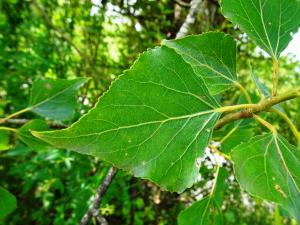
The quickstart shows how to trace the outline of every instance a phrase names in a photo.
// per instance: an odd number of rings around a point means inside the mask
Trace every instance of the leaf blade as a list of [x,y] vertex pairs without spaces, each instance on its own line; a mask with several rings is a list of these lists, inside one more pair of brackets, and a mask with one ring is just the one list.
[[300,2],[296,0],[239,0],[221,0],[221,6],[223,15],[236,24],[254,40],[259,46],[270,54],[274,59],[278,59],[281,53],[288,45],[292,38],[290,33],[295,33],[298,31],[300,24],[299,17],[300,19]]
[[196,73],[203,78],[212,94],[214,95],[226,90],[237,81],[236,68],[236,43],[233,38],[220,32],[209,32],[202,35],[189,36],[181,39],[164,41],[163,44],[173,49],[183,56],[184,60],[185,60],[192,65]]
[[117,167],[133,173],[135,176],[149,179],[158,184],[164,189],[180,192],[193,184],[197,176],[199,167],[197,164],[196,159],[204,154],[204,150],[211,135],[212,128],[221,114],[213,111],[219,105],[209,93],[201,77],[197,76],[190,65],[185,62],[173,49],[163,46],[149,51],[143,54],[131,69],[127,71],[115,81],[108,92],[102,96],[94,109],[68,129],[62,131],[39,133],[34,133],[34,135],[54,145],[87,154],[93,155],[112,163]]
[[224,190],[226,187],[226,179],[229,173],[223,168],[219,168],[217,172],[216,179],[214,186],[214,188],[210,194],[210,195],[197,202],[196,202],[186,209],[182,211],[179,215],[178,220],[178,225],[201,225],[212,224],[212,225],[223,224],[223,216],[221,210],[220,211],[222,204],[223,200]]
[[17,205],[17,201],[14,195],[9,192],[5,189],[0,186],[0,219],[2,219],[6,216],[11,213],[16,209]]
[[234,165],[234,171],[241,186],[251,194],[280,204],[285,208],[298,220],[300,220],[299,209],[300,211],[300,193],[299,189],[300,185],[300,174],[299,170],[300,162],[300,151],[295,147],[291,145],[280,135],[266,134],[265,135],[257,136],[251,139],[249,142],[241,144],[234,149],[231,154]]
[[49,145],[49,144],[44,142],[37,138],[32,135],[30,131],[32,130],[37,131],[45,131],[50,130],[48,125],[47,124],[44,120],[36,119],[38,120],[32,120],[28,122],[21,127],[17,130],[17,134],[19,139],[32,149],[35,150],[41,151],[48,150],[50,146]]
[[54,80],[46,78],[47,79],[43,79],[37,80],[33,83],[31,93],[29,104],[29,109],[33,112],[41,116],[60,121],[65,121],[71,119],[75,112],[76,101],[75,96],[78,89],[86,80],[82,78],[78,78],[73,80],[68,80],[60,79]]

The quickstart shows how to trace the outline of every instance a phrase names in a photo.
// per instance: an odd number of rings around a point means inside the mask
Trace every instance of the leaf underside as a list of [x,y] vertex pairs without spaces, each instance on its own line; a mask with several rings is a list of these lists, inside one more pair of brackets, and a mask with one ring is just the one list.
[[222,0],[221,4],[223,15],[236,24],[254,40],[259,46],[270,54],[273,58],[278,59],[283,50],[287,47],[292,38],[292,35],[298,31],[300,24],[300,0]]
[[281,136],[277,134],[265,134],[265,135],[254,137],[248,142],[237,146],[231,153],[234,164],[234,170],[241,187],[253,195],[278,203],[288,210],[293,217],[300,221],[300,157],[300,150],[290,144]]
[[202,156],[211,136],[212,130],[221,113],[212,111],[220,106],[210,94],[203,80],[194,70],[192,66],[188,63],[175,51],[171,48],[164,46],[148,51],[142,55],[136,63],[113,83],[109,91],[101,97],[95,108],[69,128],[61,131],[34,133],[39,138],[56,146],[95,156],[112,163],[117,167],[133,173],[135,176],[150,179],[164,189],[180,192],[193,185],[199,171],[199,166],[196,159]]

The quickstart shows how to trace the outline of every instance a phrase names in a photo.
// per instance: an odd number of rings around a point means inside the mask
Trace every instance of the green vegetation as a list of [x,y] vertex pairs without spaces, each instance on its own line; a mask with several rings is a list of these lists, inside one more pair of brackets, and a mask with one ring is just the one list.
[[300,220],[300,190],[299,117],[299,83],[300,63],[291,56],[281,56],[300,26],[300,2],[296,0],[267,0],[177,1],[165,0],[159,1],[137,0],[133,1],[113,0],[92,1],[36,0],[2,0],[0,6],[0,224],[160,224],[198,225],[216,224],[241,224],[297,224]]

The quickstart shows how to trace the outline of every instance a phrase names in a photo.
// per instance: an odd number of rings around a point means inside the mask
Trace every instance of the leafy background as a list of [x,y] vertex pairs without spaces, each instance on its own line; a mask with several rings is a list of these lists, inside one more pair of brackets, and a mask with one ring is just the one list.
[[[144,0],[129,1],[119,0],[87,1],[74,0],[70,1],[56,0],[42,1],[2,0],[0,6],[0,118],[27,106],[32,82],[39,78],[90,78],[79,91],[76,114],[71,121],[65,121],[66,126],[70,124],[91,108],[116,77],[129,67],[142,51],[159,44],[161,40],[174,38],[186,16],[188,9],[184,4],[171,0],[154,1]],[[45,151],[39,151],[28,147],[11,135],[0,132],[0,185],[15,195],[18,201],[17,210],[3,220],[1,224],[76,224],[86,211],[96,188],[108,169],[108,165],[94,158],[52,148]],[[202,177],[194,187],[179,195],[162,191],[152,183],[134,178],[120,171],[110,187],[101,205],[101,211],[111,224],[175,224],[178,213],[196,199],[202,198],[208,192],[210,185],[209,180],[213,180],[211,167],[208,163],[201,171]],[[242,33],[221,15],[218,1],[204,1],[203,12],[199,14],[191,33],[200,33],[212,30],[223,31],[232,35],[238,40],[238,50],[239,54],[238,75],[249,90],[254,90],[254,85],[249,75],[250,63],[254,73],[266,81],[267,88],[271,89],[271,61]],[[224,206],[225,224],[274,224],[273,205],[251,197],[239,189],[238,185],[230,172],[227,182],[229,187],[224,196]],[[299,84],[300,64],[291,56],[282,59],[280,71],[282,87],[287,88]],[[300,120],[297,116],[299,103],[294,100],[281,105],[299,126]],[[231,105],[240,100],[233,90],[228,90],[222,98],[224,105]],[[287,126],[280,125],[280,121],[271,117],[271,121],[290,138],[289,142],[296,143]],[[34,119],[39,117],[28,111],[23,118]],[[253,132],[258,133],[260,128],[255,127]],[[259,94],[252,92],[254,98]],[[286,224],[292,223],[287,219]],[[207,161],[214,160],[208,157]]]

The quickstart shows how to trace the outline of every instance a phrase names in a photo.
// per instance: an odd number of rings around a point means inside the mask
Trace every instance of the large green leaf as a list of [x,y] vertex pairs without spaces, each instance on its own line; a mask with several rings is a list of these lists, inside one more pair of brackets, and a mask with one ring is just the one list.
[[66,80],[60,79],[54,80],[46,78],[48,79],[43,79],[37,80],[33,83],[29,105],[30,110],[34,112],[43,117],[46,117],[54,120],[63,121],[71,119],[75,112],[76,100],[75,96],[77,91],[80,86],[84,83],[85,79],[81,78],[76,79],[72,80]]
[[165,189],[181,192],[193,184],[198,174],[199,168],[197,164],[197,158],[202,156],[210,138],[214,126],[220,115],[215,109],[219,105],[210,94],[202,78],[196,74],[191,66],[178,54],[173,49],[163,46],[149,51],[143,54],[131,69],[127,71],[115,81],[108,92],[101,97],[95,108],[68,129],[52,132],[33,133],[38,137],[56,146],[76,151],[81,153],[93,155],[112,163],[117,167],[131,172],[136,176],[150,179]]
[[9,214],[15,210],[17,206],[17,201],[14,195],[13,195],[5,189],[0,186],[0,219],[2,219]]
[[192,65],[196,73],[202,77],[205,81],[209,89],[212,94],[217,94],[227,89],[235,83],[237,79],[236,70],[236,43],[233,38],[220,32],[211,32],[201,35],[190,36],[180,39],[168,41],[164,41],[163,44],[167,46],[175,49],[186,61]]
[[223,225],[223,217],[221,208],[223,200],[224,190],[226,187],[226,179],[228,175],[226,169],[220,168],[217,172],[215,183],[212,191],[210,195],[199,201],[195,203],[191,206],[180,213],[178,219],[178,224],[181,225]]
[[231,154],[234,165],[235,173],[239,182],[242,187],[251,194],[280,204],[290,212],[290,214],[300,221],[300,162],[300,150],[287,142],[288,141],[278,134],[265,134],[265,135],[254,137],[249,142],[241,144],[234,149]]
[[240,26],[240,28],[250,36],[259,46],[270,54],[274,58],[278,59],[281,53],[288,45],[292,38],[291,34],[297,32],[300,25],[300,0],[222,0],[221,5],[223,13],[226,17],[234,23]]
[[45,131],[49,130],[47,123],[43,120],[36,119],[38,120],[34,120],[30,121],[18,129],[17,132],[18,138],[24,142],[27,145],[34,150],[48,150],[50,146],[49,145],[49,144],[44,142],[37,138],[32,135],[30,131],[32,130],[37,131]]

